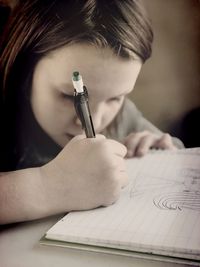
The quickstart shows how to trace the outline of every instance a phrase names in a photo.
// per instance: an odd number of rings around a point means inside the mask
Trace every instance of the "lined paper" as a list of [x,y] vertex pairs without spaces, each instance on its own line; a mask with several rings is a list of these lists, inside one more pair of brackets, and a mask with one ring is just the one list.
[[142,158],[137,158],[126,160],[128,173],[130,181],[128,186],[123,189],[120,199],[113,205],[88,211],[72,212],[67,215],[53,226],[46,234],[46,238],[55,240],[115,248],[134,251],[141,252],[200,260],[200,148],[185,149],[174,151],[166,151],[150,153]]

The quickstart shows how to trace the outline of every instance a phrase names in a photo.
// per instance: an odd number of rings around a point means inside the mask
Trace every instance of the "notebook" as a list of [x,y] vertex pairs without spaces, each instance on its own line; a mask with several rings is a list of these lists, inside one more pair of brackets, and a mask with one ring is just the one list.
[[71,247],[76,247],[92,250],[99,248],[110,251],[129,255],[133,252],[139,255],[155,255],[173,259],[185,259],[199,265],[200,261],[200,148],[194,148],[190,149],[183,149],[175,151],[154,151],[141,158],[126,159],[128,176],[129,174],[129,185],[123,189],[119,200],[114,204],[108,207],[102,207],[91,210],[74,212],[69,213],[48,230],[43,239],[43,243],[48,243],[65,245]]

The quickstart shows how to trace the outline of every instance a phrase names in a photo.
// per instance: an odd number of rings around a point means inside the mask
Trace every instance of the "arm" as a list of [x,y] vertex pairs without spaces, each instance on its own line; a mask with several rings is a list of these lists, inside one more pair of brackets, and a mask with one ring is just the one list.
[[36,219],[47,215],[47,203],[45,199],[44,186],[42,182],[42,178],[40,168],[25,169],[17,171],[1,173],[0,178],[0,224],[3,224],[13,222],[29,220]]
[[72,139],[58,155],[57,157],[45,165],[39,168],[33,168],[0,174],[0,223],[2,224],[35,219],[74,210],[82,210],[95,208],[99,206],[106,206],[115,202],[119,197],[121,189],[127,182],[127,176],[123,159],[126,153],[126,148],[121,144],[113,140],[109,140],[102,136],[97,136],[97,138],[85,138],[85,136],[79,136]]

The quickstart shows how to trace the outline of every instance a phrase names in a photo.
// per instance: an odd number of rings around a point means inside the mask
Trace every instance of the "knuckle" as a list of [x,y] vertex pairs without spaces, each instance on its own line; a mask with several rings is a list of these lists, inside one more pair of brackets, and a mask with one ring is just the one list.
[[105,198],[103,205],[105,206],[109,206],[113,204],[119,199],[120,193],[118,192],[113,192],[112,196],[111,194],[106,200]]
[[163,133],[164,137],[169,138],[171,137],[169,133],[164,133],[164,135]]
[[171,137],[168,133],[164,133],[161,138],[164,140],[170,140],[171,138]]
[[100,142],[100,150],[103,151],[104,154],[109,153],[109,149],[110,151],[109,147],[109,143],[107,139],[101,139]]
[[171,144],[172,140],[171,136],[167,133],[163,134],[163,135],[160,140],[163,144]]
[[145,130],[140,133],[143,134],[147,135],[152,134],[149,130]]
[[136,135],[137,134],[133,132],[131,133],[125,138],[124,142],[125,146],[130,140],[134,139],[134,138]]
[[127,147],[123,144],[121,144],[122,155],[123,154],[125,156],[127,152]]
[[107,138],[105,136],[101,134],[97,134],[96,137],[98,140],[105,140]]
[[127,146],[125,147],[130,147],[135,145],[135,143],[136,145],[138,141],[138,137],[137,139],[135,134],[134,136],[129,138],[128,140],[127,138],[125,145]]

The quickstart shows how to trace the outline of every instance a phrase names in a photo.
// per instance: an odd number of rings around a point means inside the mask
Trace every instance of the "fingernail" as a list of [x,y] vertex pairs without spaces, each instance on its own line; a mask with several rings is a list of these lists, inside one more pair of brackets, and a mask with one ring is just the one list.
[[137,156],[141,157],[145,155],[146,151],[141,149],[142,150],[138,150],[137,152]]

